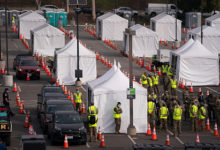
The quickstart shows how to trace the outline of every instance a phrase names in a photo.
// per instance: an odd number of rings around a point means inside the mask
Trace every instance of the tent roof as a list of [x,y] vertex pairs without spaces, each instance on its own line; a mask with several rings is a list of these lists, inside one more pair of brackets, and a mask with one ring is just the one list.
[[19,15],[19,19],[33,12],[34,11],[28,11],[24,13]]
[[[203,35],[206,36],[220,36],[220,31],[215,28],[210,26],[204,25],[203,28]],[[196,27],[198,28],[192,29],[190,32],[189,30],[189,34],[194,34],[201,35],[201,27]]]
[[64,33],[58,29],[46,23],[44,24],[43,24],[33,29],[32,32],[34,32],[34,35],[38,35],[40,36],[44,35],[43,36],[47,35],[50,36],[55,35],[53,36],[60,35],[64,35]]
[[138,36],[139,35],[151,36],[155,36],[158,34],[156,32],[152,31],[152,30],[145,27],[139,24],[137,24],[131,27],[130,28],[135,31],[136,31],[136,35]]
[[97,19],[102,20],[112,21],[113,22],[124,21],[128,22],[128,20],[123,18],[116,14],[109,12],[105,14],[97,18]]
[[191,39],[186,42],[188,43],[186,43],[177,50],[173,51],[172,52],[172,53],[177,54],[183,51],[189,47],[195,42],[193,41],[195,40]]
[[[74,38],[68,42],[64,47],[58,50],[56,50],[56,54],[58,55],[67,56],[77,56],[77,42],[76,38]],[[95,53],[85,47],[80,43],[79,44],[79,56],[92,57],[96,57]]]
[[220,13],[218,13],[216,14],[211,16],[205,19],[208,21],[220,21]]
[[[118,92],[126,91],[126,90],[129,86],[129,78],[124,75],[121,71],[120,68],[117,68],[111,77],[104,82],[103,82],[98,85],[93,89],[95,95],[96,94]],[[146,89],[139,85],[138,83],[134,82],[134,87],[136,90],[136,92],[139,92],[143,94],[146,94]]]
[[[162,13],[150,19],[151,20],[152,20],[156,22],[161,22],[166,23],[171,22],[175,22],[176,19],[173,17],[165,13]],[[178,22],[182,22],[182,21],[177,19]]]
[[26,12],[24,15],[20,16],[20,20],[22,20],[25,21],[23,20],[30,21],[46,21],[46,19],[41,15],[36,12],[30,11],[32,12]]
[[109,12],[107,13],[106,13],[96,18],[99,19],[101,20],[113,15],[115,15],[113,13]]
[[204,47],[200,42],[201,41],[196,40],[193,44],[183,51],[177,54],[181,56],[179,57],[187,58],[191,58],[195,57],[200,58],[211,58],[218,59],[218,54],[211,51]]

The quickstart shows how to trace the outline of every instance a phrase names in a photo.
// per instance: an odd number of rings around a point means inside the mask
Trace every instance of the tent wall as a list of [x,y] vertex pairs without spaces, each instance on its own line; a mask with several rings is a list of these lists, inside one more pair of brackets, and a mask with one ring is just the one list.
[[214,85],[218,85],[219,83],[219,61],[218,59],[204,58],[194,58],[196,57],[190,58],[181,58],[181,56],[179,56],[177,66],[177,76],[179,80],[181,78],[187,81],[187,86],[190,86],[192,81],[192,85],[195,86]]
[[[57,68],[56,69],[56,74],[58,78],[59,78],[61,83],[64,82],[65,85],[71,85],[75,84],[76,79],[75,76],[75,71],[77,67],[77,57],[75,56],[61,56],[57,55],[57,60],[56,64]],[[79,60],[79,65],[81,70],[83,70],[83,76],[84,77],[80,78],[83,84],[84,84],[88,81],[96,79],[97,73],[96,62],[96,58],[94,57],[81,57],[80,55]]]
[[[95,106],[99,109],[98,118],[98,126],[100,126],[101,127],[103,132],[106,133],[115,133],[115,122],[113,116],[113,109],[118,101],[121,102],[121,105],[123,112],[121,116],[121,127],[120,132],[123,133],[127,133],[127,128],[129,124],[129,113],[130,115],[129,108],[129,101],[126,97],[126,91],[120,91],[117,93],[104,93],[100,95],[95,95],[94,98],[94,102]],[[136,94],[136,98],[134,101],[134,124],[138,133],[145,133],[147,129],[147,102],[146,97],[147,96],[143,95]]]

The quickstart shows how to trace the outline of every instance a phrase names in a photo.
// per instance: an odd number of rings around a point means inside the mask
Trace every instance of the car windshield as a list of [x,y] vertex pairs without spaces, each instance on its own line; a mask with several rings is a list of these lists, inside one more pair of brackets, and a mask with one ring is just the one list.
[[56,114],[55,119],[55,121],[56,123],[65,124],[80,123],[81,123],[81,120],[79,115],[77,114],[69,114],[66,113],[62,114]]
[[57,87],[53,87],[55,88],[46,88],[42,91],[45,93],[62,93],[62,89]]
[[32,60],[23,60],[20,62],[20,66],[38,66],[37,62]]
[[53,104],[55,105],[48,105],[47,109],[47,113],[51,114],[57,111],[73,111],[74,109],[73,105],[65,104],[66,105],[61,104],[63,105],[56,104],[58,105]]

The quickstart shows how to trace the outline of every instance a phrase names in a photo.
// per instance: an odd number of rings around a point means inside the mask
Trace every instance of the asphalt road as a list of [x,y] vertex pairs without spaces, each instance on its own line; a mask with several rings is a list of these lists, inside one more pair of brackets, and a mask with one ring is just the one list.
[[[43,134],[39,124],[39,120],[37,119],[36,114],[37,95],[40,91],[42,86],[50,84],[50,78],[46,75],[44,71],[41,71],[41,79],[28,81],[22,80],[17,80],[15,77],[15,72],[12,68],[12,64],[13,60],[17,54],[28,53],[21,41],[17,39],[15,33],[12,33],[10,29],[9,38],[9,73],[14,75],[14,80],[21,89],[20,97],[24,100],[25,109],[30,110],[32,119],[32,124],[37,134]],[[157,131],[157,141],[152,141],[150,136],[146,136],[146,134],[139,134],[131,137],[125,134],[116,135],[114,134],[105,134],[106,149],[132,149],[132,145],[137,143],[138,144],[144,143],[147,144],[164,144],[166,139],[166,135],[164,131],[160,132]],[[119,50],[114,50],[105,44],[101,41],[97,40],[88,33],[83,30],[83,28],[80,28],[80,38],[83,43],[89,48],[94,51],[99,52],[99,54],[103,55],[109,59],[113,62],[114,59],[121,64],[121,69],[127,71],[128,71],[128,59],[120,54]],[[8,149],[18,149],[20,145],[20,136],[28,133],[28,129],[24,129],[24,122],[25,116],[20,114],[18,109],[15,104],[15,93],[11,92],[10,95],[11,100],[11,104],[12,110],[17,114],[12,119],[13,123],[12,144]],[[183,144],[189,142],[194,142],[196,139],[196,133],[192,133],[190,127],[189,121],[182,121],[182,135],[179,137],[172,137],[173,130],[169,126],[170,133],[170,137],[171,145],[177,149],[183,149]],[[200,141],[203,142],[219,143],[219,140],[215,137],[208,131],[200,132]],[[99,149],[99,142],[90,142],[85,145],[70,145],[70,149]],[[56,145],[52,145],[45,134],[45,138],[47,142],[47,149],[50,150],[62,149],[63,145],[61,142]],[[97,61],[97,66],[98,76],[100,76],[106,72],[109,68],[105,66],[99,61]],[[138,81],[140,76],[146,70],[134,63],[134,68],[135,76]],[[201,87],[204,92],[208,88],[215,94],[220,93],[219,87]],[[3,37],[2,41],[2,50],[5,55],[5,40]],[[178,96],[181,100],[183,90],[178,88]],[[80,89],[83,93],[83,99],[85,100],[86,93],[85,92],[85,87]],[[74,92],[75,87],[73,86],[69,86],[70,90]],[[0,86],[0,90],[2,93],[5,87]],[[198,87],[194,87],[194,91],[198,91]],[[118,47],[120,47],[122,43],[117,43]],[[5,30],[2,27],[1,30]],[[212,124],[211,124],[213,129],[213,122]],[[69,40],[68,37],[65,39]],[[5,35],[3,33],[2,37]]]

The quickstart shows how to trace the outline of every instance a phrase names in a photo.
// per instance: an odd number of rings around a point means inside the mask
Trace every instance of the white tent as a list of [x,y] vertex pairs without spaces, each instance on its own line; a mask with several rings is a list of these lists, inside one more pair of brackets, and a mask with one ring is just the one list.
[[177,58],[176,59],[176,70],[177,79],[183,79],[187,81],[187,86],[193,85],[194,86],[214,85],[218,85],[219,83],[219,63],[218,54],[209,50],[202,45],[197,39],[196,41],[189,46],[189,47],[182,51],[178,53],[176,53]]
[[125,19],[115,14],[109,12],[101,16],[96,19],[96,33],[97,37],[104,41],[105,39],[109,40],[118,41],[122,41],[123,39],[123,33],[125,30],[125,28],[128,28],[128,20]]
[[218,13],[205,19],[206,26],[207,25],[214,27],[219,30],[220,30],[220,13]]
[[25,39],[30,39],[31,37],[30,38],[30,33],[31,29],[35,28],[36,27],[45,23],[46,23],[46,19],[42,16],[36,12],[30,11],[29,11],[25,13],[20,15],[19,18],[19,34],[23,34],[21,35],[24,36]]
[[[150,28],[158,34],[160,40],[165,41],[175,41],[176,37],[176,30],[175,32],[176,24],[176,19],[173,17],[164,13],[162,13],[150,19]],[[181,41],[181,21],[177,19],[177,40],[180,41]]]
[[[157,33],[141,25],[137,24],[131,27],[130,28],[134,31],[136,31],[136,34],[132,36],[132,46],[133,56],[144,57],[142,56],[148,57],[152,57],[152,56],[157,54],[157,50],[159,49],[159,39]],[[124,32],[123,49],[125,50],[125,54],[127,54],[128,56],[129,50],[129,34]]]
[[[77,68],[77,41],[75,38],[70,41],[61,49],[56,51],[55,60],[55,65],[57,78],[59,79],[62,84],[63,81],[65,85],[71,85],[75,84],[76,79],[75,76],[75,71]],[[79,68],[83,71],[82,76],[84,77],[80,78],[80,79],[84,85],[87,81],[90,81],[96,79],[97,75],[96,61],[96,57],[95,53],[91,51],[85,47],[80,43],[79,44]]]
[[[205,26],[207,25],[203,26],[203,45],[208,49],[212,51],[214,51],[220,53],[220,30],[217,30],[216,28],[209,26]],[[188,39],[190,38],[194,38],[192,39],[201,41],[201,27],[197,27],[199,28],[196,28],[192,30],[187,33],[187,37]]]
[[[115,64],[112,69],[107,72],[101,77],[96,80],[87,83],[88,95],[88,102],[94,101],[95,106],[99,109],[98,118],[98,124],[102,129],[103,132],[108,133],[115,133],[115,128],[113,114],[113,109],[117,102],[121,102],[121,105],[123,112],[121,116],[122,121],[121,122],[121,127],[120,132],[127,133],[127,128],[129,124],[129,114],[130,110],[129,105],[129,101],[127,98],[127,89],[129,86],[129,80],[120,70],[120,66],[118,69]],[[147,129],[147,90],[135,82],[134,87],[136,90],[136,99],[133,100],[134,104],[134,124],[138,133],[145,133]]]
[[65,35],[63,32],[56,28],[50,25],[45,23],[46,24],[41,25],[37,27],[32,30],[31,31],[31,43],[33,54],[36,52],[41,55],[48,56],[54,56],[55,47],[56,48],[61,48],[65,46]]

